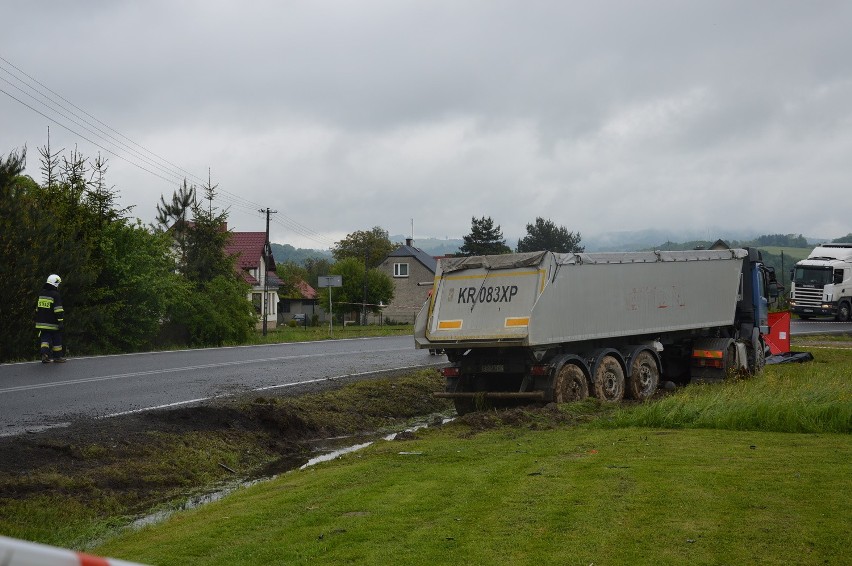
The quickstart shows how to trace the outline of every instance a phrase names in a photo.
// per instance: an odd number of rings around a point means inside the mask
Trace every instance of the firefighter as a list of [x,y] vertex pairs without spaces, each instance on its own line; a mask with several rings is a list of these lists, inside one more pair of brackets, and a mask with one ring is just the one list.
[[64,312],[58,288],[61,283],[61,277],[52,273],[48,278],[41,291],[38,300],[35,319],[35,327],[39,331],[41,356],[42,363],[61,363],[66,361],[63,355],[61,333],[63,329],[64,317]]

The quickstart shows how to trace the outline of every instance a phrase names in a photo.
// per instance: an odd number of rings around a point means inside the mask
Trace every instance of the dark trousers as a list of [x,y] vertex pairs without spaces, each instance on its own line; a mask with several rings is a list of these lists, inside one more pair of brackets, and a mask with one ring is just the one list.
[[62,340],[60,331],[46,330],[39,330],[40,344],[40,348],[41,354],[50,356],[52,354],[53,359],[62,357]]

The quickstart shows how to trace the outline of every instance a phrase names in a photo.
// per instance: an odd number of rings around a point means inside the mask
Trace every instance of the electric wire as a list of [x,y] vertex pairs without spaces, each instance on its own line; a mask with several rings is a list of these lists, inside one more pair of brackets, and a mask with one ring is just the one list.
[[[39,104],[79,127],[96,137],[101,139],[104,143],[111,143],[96,131],[84,124],[63,114],[62,110],[56,108],[37,99],[0,75],[0,79]],[[158,169],[163,174],[172,176],[176,179],[180,179],[179,175],[155,162],[150,159],[126,146],[126,144],[120,144],[125,146],[136,158],[141,160],[148,166]],[[117,155],[114,151],[110,153]],[[122,155],[118,157],[123,159]],[[58,121],[53,120],[56,124]]]
[[[130,139],[67,99],[21,69],[0,55],[0,60],[15,70],[74,108],[78,110],[87,116],[130,143],[179,171],[203,184],[203,179],[186,170],[162,157]],[[3,69],[12,76],[16,76],[7,69]],[[23,84],[27,84],[18,77],[14,77]],[[40,92],[39,92],[44,98],[50,98]],[[27,85],[37,92],[39,90]]]
[[[50,116],[2,88],[0,90],[3,94],[53,123],[113,156],[126,162],[166,182],[179,185],[188,177],[196,181],[203,187],[208,182],[171,162],[125,136],[45,85],[0,55],[0,61],[43,88],[83,114],[170,167],[160,164],[117,139],[42,91],[28,83],[0,63],[0,69],[30,90],[44,99],[47,103],[40,100],[3,77],[0,79],[36,103],[86,131],[103,143],[99,143],[82,134],[55,117]],[[272,222],[305,238],[330,247],[335,243],[317,232],[282,214],[281,217],[273,217]],[[237,208],[244,212],[254,213],[264,206],[219,187],[216,197],[229,207]],[[133,158],[120,154],[121,150],[130,154]],[[148,167],[158,169],[160,173],[153,171]],[[102,144],[111,145],[112,149]],[[144,165],[134,160],[141,160]],[[187,174],[182,176],[178,172]]]
[[73,134],[101,149],[113,156],[128,162],[142,170],[169,183],[173,183],[173,179],[169,179],[125,157],[120,155],[79,133],[62,123],[47,115],[11,94],[0,87],[0,91],[4,94],[61,127]]

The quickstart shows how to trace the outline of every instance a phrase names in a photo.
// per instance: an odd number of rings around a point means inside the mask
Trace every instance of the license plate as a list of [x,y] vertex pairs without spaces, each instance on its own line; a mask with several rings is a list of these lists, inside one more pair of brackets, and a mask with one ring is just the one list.
[[481,366],[481,371],[485,373],[502,373],[504,370],[504,365],[500,364],[485,364]]
[[814,312],[813,309],[804,309],[804,312],[809,313]]

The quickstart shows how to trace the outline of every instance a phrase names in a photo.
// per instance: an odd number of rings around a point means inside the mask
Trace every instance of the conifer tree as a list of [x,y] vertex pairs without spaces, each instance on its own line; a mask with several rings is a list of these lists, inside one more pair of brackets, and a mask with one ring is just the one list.
[[493,220],[489,217],[484,217],[478,218],[472,216],[471,233],[463,237],[464,243],[461,247],[459,253],[463,256],[498,255],[501,254],[511,253],[511,250],[506,244],[499,224],[495,228]]

